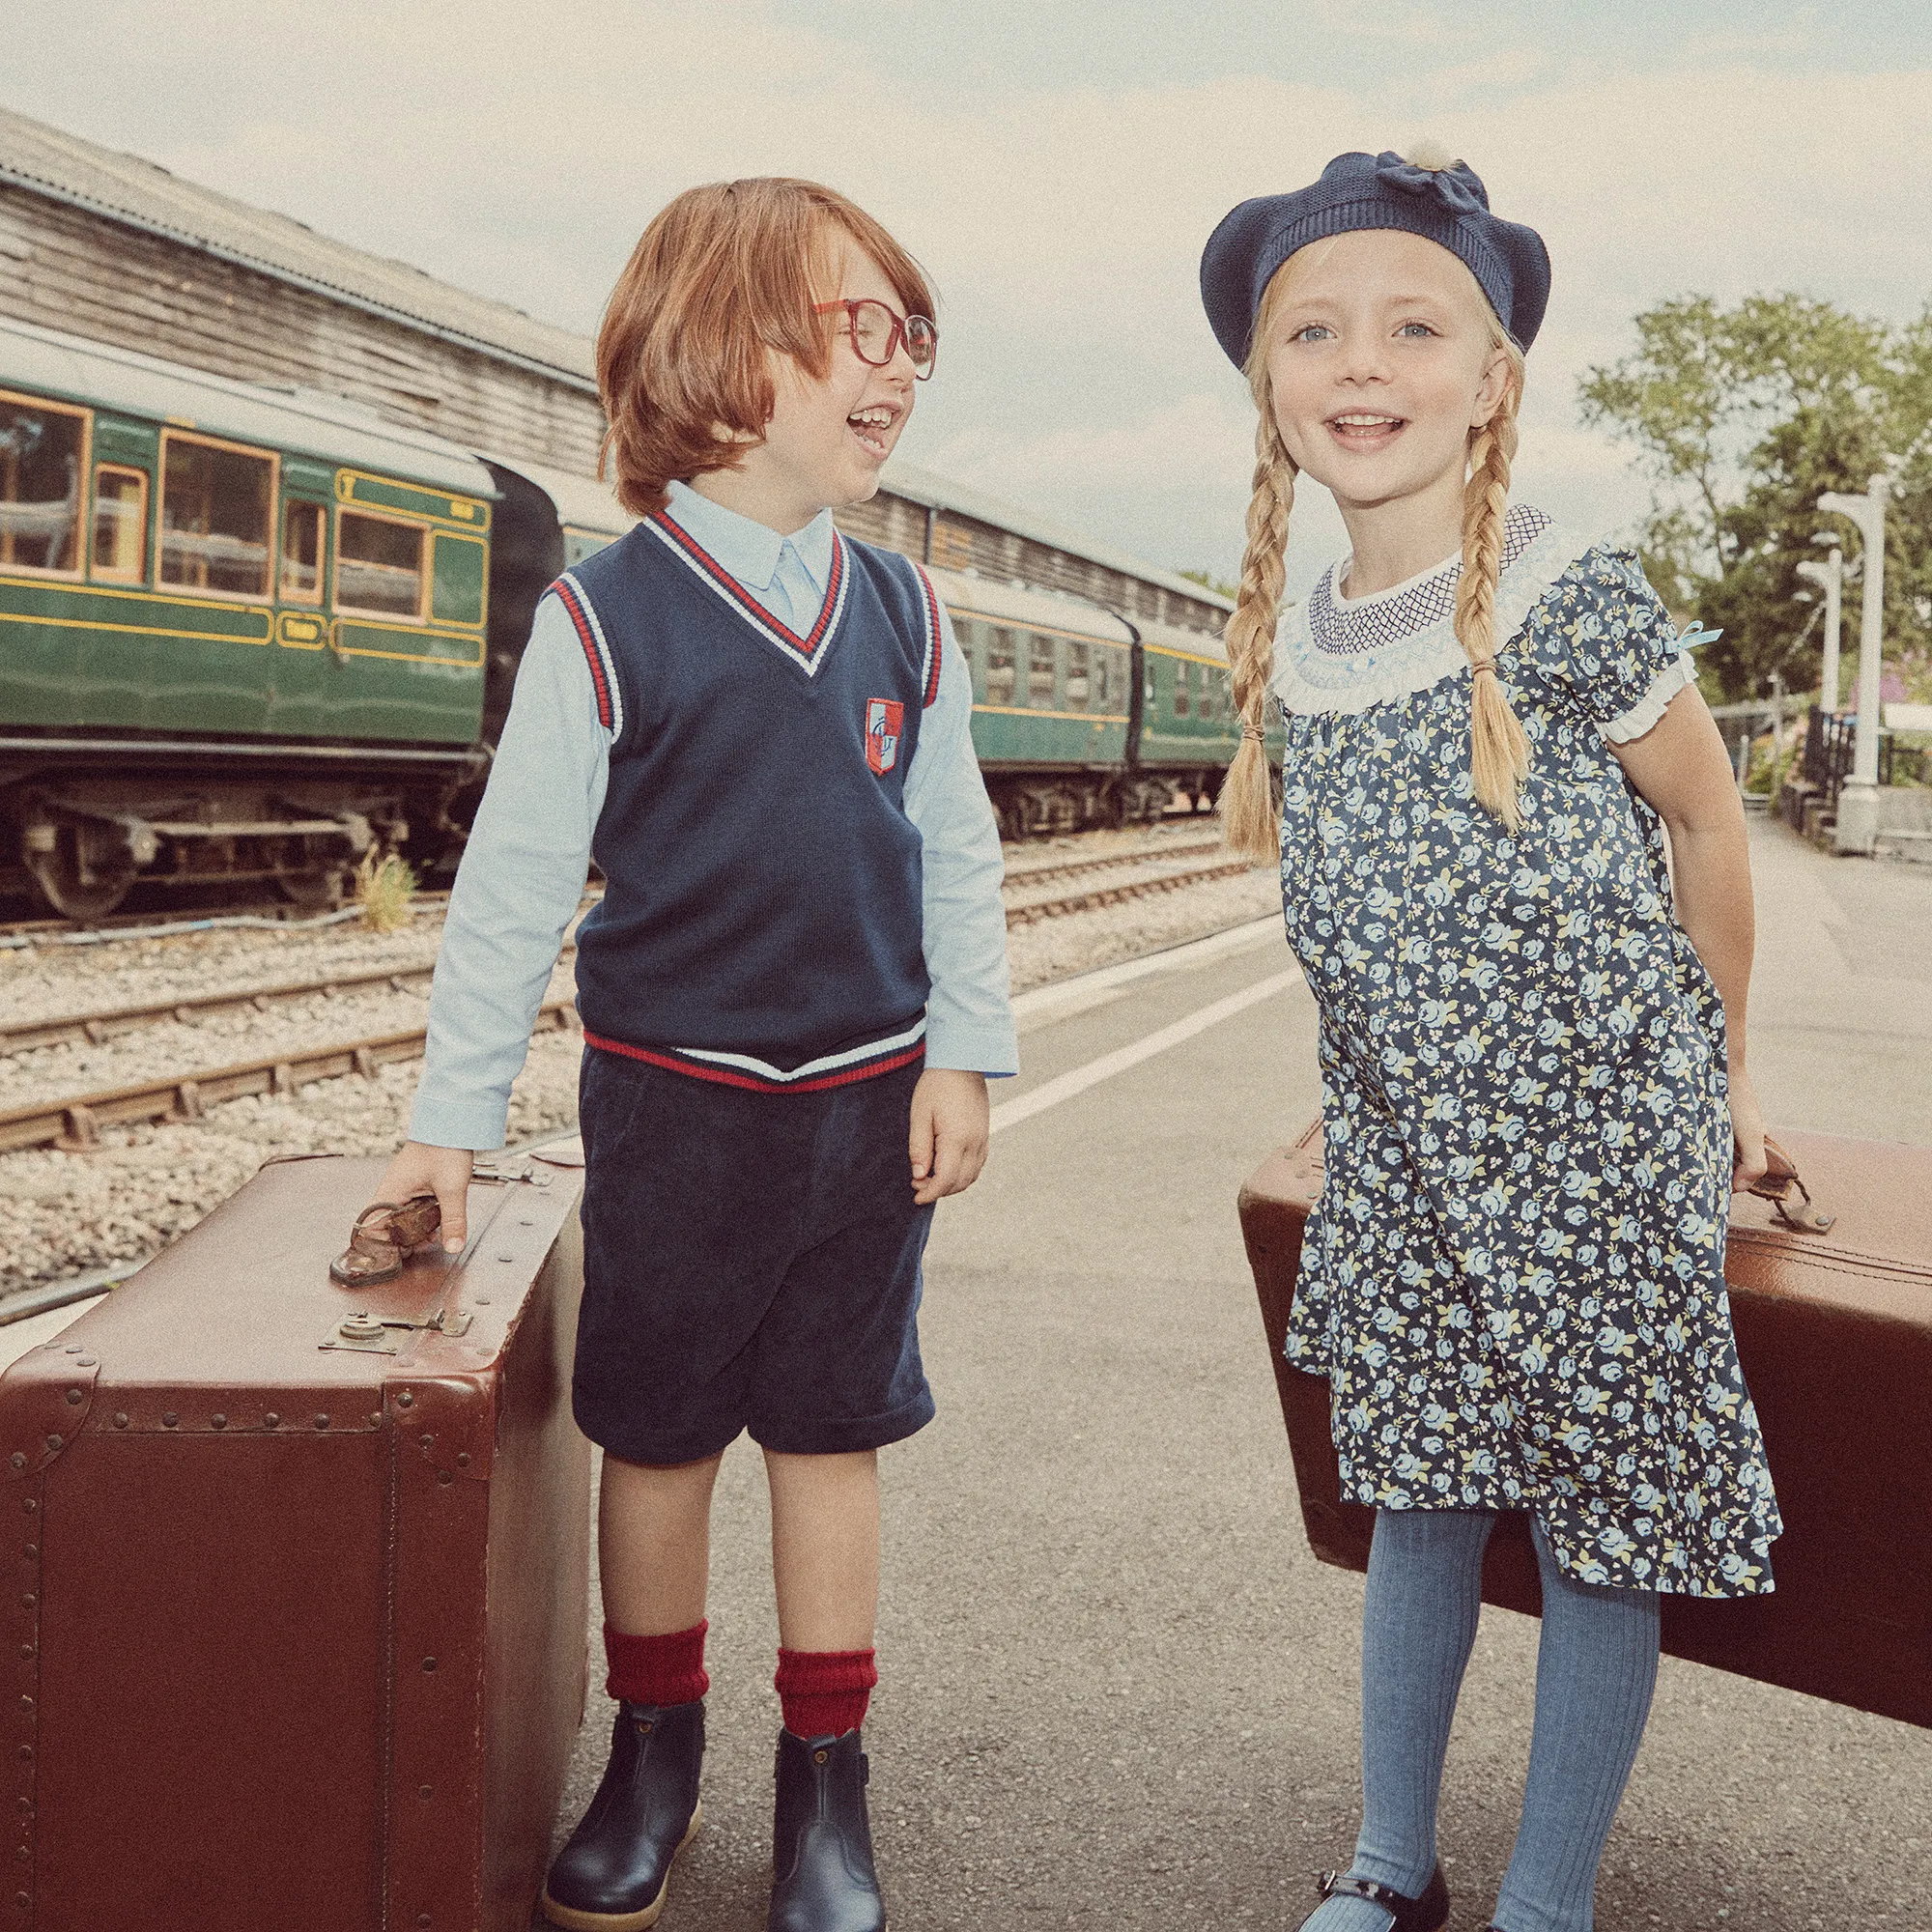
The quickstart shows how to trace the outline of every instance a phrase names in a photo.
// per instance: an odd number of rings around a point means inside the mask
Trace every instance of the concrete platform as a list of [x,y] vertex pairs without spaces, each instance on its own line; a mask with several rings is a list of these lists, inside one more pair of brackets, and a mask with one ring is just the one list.
[[[940,1419],[884,1460],[888,1524],[878,1691],[868,1731],[876,1833],[895,1932],[1038,1927],[1293,1927],[1312,1903],[1311,1873],[1347,1859],[1356,1821],[1359,1578],[1317,1565],[1302,1545],[1282,1428],[1235,1214],[1236,1189],[1261,1154],[1318,1112],[1312,1001],[1294,982],[999,1133],[980,1185],[942,1208],[930,1253],[923,1332]],[[1655,1718],[1599,1887],[1601,1932],[1932,1925],[1932,1734],[1665,1659]],[[1758,1085],[1775,1123],[1932,1143],[1932,878],[1916,868],[1835,862],[1763,820],[1752,826],[1761,933],[1751,1035]],[[673,1878],[665,1932],[753,1932],[765,1923],[776,1630],[760,1463],[747,1443],[727,1455],[717,1508],[706,1828]],[[1508,1855],[1528,1745],[1536,1625],[1490,1609],[1462,1702],[1442,1813],[1457,1932],[1481,1927]],[[999,1092],[1006,1104],[1278,976],[1292,962],[1274,930],[1032,1011],[1023,1077]],[[611,1721],[600,1697],[580,1748],[561,1832],[589,1798]]]

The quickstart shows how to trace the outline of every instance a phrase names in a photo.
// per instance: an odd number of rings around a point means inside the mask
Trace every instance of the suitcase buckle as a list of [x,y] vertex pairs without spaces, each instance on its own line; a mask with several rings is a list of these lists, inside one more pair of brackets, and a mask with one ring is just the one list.
[[376,1316],[359,1311],[340,1318],[319,1345],[322,1350],[398,1354],[406,1333],[436,1332],[455,1340],[466,1334],[473,1319],[469,1310],[440,1308],[422,1320]]

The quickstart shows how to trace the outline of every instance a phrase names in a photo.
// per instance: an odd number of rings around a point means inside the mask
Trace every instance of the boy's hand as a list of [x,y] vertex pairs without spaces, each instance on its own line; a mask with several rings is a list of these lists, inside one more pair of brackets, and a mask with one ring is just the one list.
[[384,1174],[373,1200],[396,1204],[426,1192],[434,1192],[440,1209],[440,1236],[446,1253],[460,1253],[467,1239],[467,1191],[472,1170],[473,1154],[468,1150],[442,1148],[407,1141]]
[[917,1083],[911,1106],[909,1148],[915,1203],[923,1206],[967,1189],[979,1176],[987,1156],[989,1137],[989,1105],[984,1074],[973,1071],[926,1068]]

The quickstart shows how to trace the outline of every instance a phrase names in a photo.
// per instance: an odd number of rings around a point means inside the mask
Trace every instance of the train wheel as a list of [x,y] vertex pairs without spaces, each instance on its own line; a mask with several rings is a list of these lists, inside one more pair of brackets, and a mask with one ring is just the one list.
[[59,916],[84,923],[102,919],[114,912],[125,899],[135,879],[135,869],[130,857],[118,864],[90,867],[84,877],[71,837],[62,837],[50,851],[27,853],[26,862],[44,899]]

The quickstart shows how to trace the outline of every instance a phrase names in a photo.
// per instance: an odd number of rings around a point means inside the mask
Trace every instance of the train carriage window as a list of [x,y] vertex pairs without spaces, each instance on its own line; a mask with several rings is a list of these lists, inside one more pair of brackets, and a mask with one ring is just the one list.
[[92,576],[98,581],[140,582],[145,579],[149,476],[142,470],[100,464],[95,470],[95,501],[92,545]]
[[1089,708],[1091,696],[1090,673],[1090,645],[1083,641],[1069,640],[1066,644],[1065,702],[1068,708],[1079,710]]
[[338,516],[335,571],[335,602],[337,609],[395,618],[419,619],[422,611],[424,535],[422,527],[344,510]]
[[1056,639],[1035,634],[1029,637],[1028,699],[1029,707],[1050,709],[1054,707],[1056,683]]
[[976,621],[965,619],[955,619],[952,626],[954,639],[971,679],[979,646],[980,627]]
[[171,433],[164,441],[159,580],[162,583],[215,593],[260,598],[270,595],[272,511],[276,463],[271,456],[185,439]]
[[318,605],[322,600],[322,576],[325,508],[322,504],[292,500],[285,505],[280,575],[280,595],[283,601]]
[[1190,712],[1190,699],[1189,691],[1193,667],[1184,661],[1177,661],[1175,668],[1175,682],[1174,716],[1178,718],[1187,717]]
[[87,418],[80,412],[36,403],[0,401],[0,568],[77,575],[79,570],[80,497]]
[[985,675],[985,696],[988,703],[1011,705],[1016,694],[1016,642],[1014,631],[1002,627],[989,628]]

